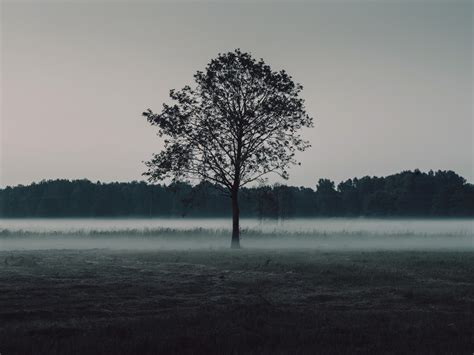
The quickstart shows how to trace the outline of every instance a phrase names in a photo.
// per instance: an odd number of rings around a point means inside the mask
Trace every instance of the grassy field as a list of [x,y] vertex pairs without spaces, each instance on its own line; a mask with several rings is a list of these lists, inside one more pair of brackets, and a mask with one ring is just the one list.
[[259,250],[255,249],[231,250],[129,251],[94,249],[79,250],[0,251],[0,351],[1,355],[20,354],[153,354],[157,353],[196,354],[364,354],[368,353],[407,354],[469,354],[473,353],[474,251],[389,251]]

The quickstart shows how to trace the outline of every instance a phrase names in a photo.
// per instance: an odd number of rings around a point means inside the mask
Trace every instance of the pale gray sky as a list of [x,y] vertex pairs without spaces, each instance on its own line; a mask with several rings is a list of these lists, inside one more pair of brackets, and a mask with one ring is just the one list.
[[86,178],[104,181],[140,180],[145,167],[142,163],[163,146],[155,131],[140,114],[147,107],[158,112],[170,89],[192,84],[192,76],[220,52],[241,48],[264,60],[275,69],[284,69],[303,85],[308,112],[315,117],[315,127],[304,132],[314,147],[298,156],[303,165],[291,169],[288,184],[314,186],[318,178],[325,177],[338,181],[356,176],[389,174],[408,169],[451,169],[473,181],[473,8],[472,1],[413,2],[409,1],[295,2],[186,2],[164,3],[63,1],[34,3],[21,2],[2,2],[1,29],[1,186],[23,184],[50,178]]

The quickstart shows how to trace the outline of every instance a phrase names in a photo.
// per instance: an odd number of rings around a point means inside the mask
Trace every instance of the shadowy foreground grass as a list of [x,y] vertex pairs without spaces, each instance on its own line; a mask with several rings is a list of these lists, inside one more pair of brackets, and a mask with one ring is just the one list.
[[313,354],[407,354],[469,354],[473,352],[474,251],[393,251],[249,250],[116,251],[95,249],[85,250],[0,251],[0,351],[1,355],[20,354]]

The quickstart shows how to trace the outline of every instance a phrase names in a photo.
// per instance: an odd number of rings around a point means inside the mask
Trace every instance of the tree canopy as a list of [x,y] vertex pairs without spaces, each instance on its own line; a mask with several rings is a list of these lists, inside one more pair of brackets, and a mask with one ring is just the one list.
[[284,70],[277,72],[273,70],[261,60],[257,61],[249,54],[236,50],[228,53],[221,54],[210,62],[204,72],[199,71],[194,75],[196,87],[186,86],[180,91],[170,90],[170,97],[175,103],[171,105],[164,104],[161,114],[156,114],[149,110],[143,113],[151,124],[158,126],[160,136],[167,136],[164,150],[153,157],[147,164],[149,169],[146,174],[153,180],[160,180],[167,177],[177,179],[198,178],[215,182],[231,190],[237,186],[243,186],[273,171],[286,179],[288,176],[287,168],[296,162],[294,158],[295,151],[307,148],[310,144],[303,140],[298,133],[299,128],[312,126],[312,119],[305,111],[303,98],[298,97],[303,86],[294,83],[291,77]]

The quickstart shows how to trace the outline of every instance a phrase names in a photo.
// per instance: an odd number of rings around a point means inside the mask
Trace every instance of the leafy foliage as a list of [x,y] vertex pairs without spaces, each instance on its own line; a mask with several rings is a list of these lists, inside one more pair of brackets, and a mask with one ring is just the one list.
[[312,118],[306,113],[303,99],[299,97],[303,86],[294,83],[291,77],[284,71],[275,72],[261,60],[257,61],[248,54],[237,49],[232,52],[221,54],[210,62],[204,72],[198,71],[195,75],[195,87],[186,86],[180,91],[171,90],[170,94],[173,104],[164,104],[161,113],[157,114],[149,109],[143,114],[151,124],[159,127],[159,135],[166,137],[164,151],[154,155],[151,161],[147,162],[148,170],[145,174],[152,181],[159,181],[165,178],[172,178],[176,181],[196,178],[213,182],[225,188],[229,192],[256,180],[271,172],[277,173],[284,178],[288,177],[287,167],[296,163],[295,152],[309,147],[309,143],[303,140],[297,132],[303,127],[312,127]]

